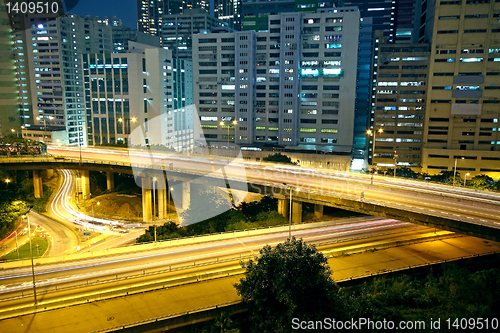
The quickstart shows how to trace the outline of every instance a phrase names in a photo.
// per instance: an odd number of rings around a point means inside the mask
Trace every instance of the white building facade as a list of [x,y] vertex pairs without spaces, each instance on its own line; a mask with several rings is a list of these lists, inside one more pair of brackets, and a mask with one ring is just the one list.
[[353,135],[360,16],[356,6],[333,9],[325,13],[308,13],[292,12],[269,16],[269,32],[246,31],[230,33],[197,34],[193,36],[193,90],[202,128],[207,141],[227,141],[229,125],[229,141],[242,145],[256,145],[265,144],[301,146],[305,149],[314,149],[352,151]]
[[[170,56],[172,51],[133,42],[129,42],[129,51],[125,53],[91,54],[83,56],[86,110],[89,145],[113,144],[174,146],[175,138],[173,134],[175,130],[180,130],[180,126],[193,128],[192,121],[192,115],[187,119],[181,115],[186,112],[186,103],[192,103],[192,97],[191,80],[187,85],[183,82],[185,69],[174,66],[187,66],[189,76],[190,72],[190,63],[186,61],[176,61]],[[136,133],[141,133],[137,137],[130,134],[137,129]]]

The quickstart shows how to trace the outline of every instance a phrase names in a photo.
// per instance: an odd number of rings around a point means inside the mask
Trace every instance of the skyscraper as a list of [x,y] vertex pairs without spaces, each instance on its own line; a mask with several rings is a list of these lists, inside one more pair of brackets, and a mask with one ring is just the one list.
[[348,7],[325,13],[308,13],[292,12],[268,16],[269,32],[246,31],[231,33],[198,34],[193,36],[193,48],[197,55],[193,65],[194,95],[206,141],[231,141],[242,145],[257,146],[266,144],[292,146],[299,145],[303,149],[335,151],[350,154],[353,143],[357,64],[358,49],[360,18],[356,7]]
[[72,14],[56,17],[58,15],[30,18],[29,28],[22,31],[16,39],[17,48],[16,53],[20,85],[27,85],[21,91],[21,100],[23,104],[23,120],[28,130],[35,130],[42,131],[51,130],[66,131],[63,142],[71,145],[86,144],[85,107],[83,92],[83,81],[81,57],[83,53],[103,53],[112,51],[111,27],[98,23],[96,17],[83,18]]
[[498,124],[500,117],[500,101],[498,92],[500,85],[500,16],[498,2],[488,1],[456,0],[436,2],[426,105],[426,115],[423,137],[422,160],[423,171],[433,174],[445,170],[456,170],[462,173],[470,173],[471,177],[478,174],[486,174],[498,179],[500,175],[500,133]]
[[[9,24],[2,24],[0,27],[0,59],[3,59],[0,63],[0,106],[1,110],[0,115],[0,136],[4,136],[21,133],[21,121],[22,101],[20,103],[18,89],[26,90],[27,83],[17,82],[16,73],[16,66],[15,49],[18,43],[14,43],[12,26]],[[4,0],[0,0],[0,20],[5,22],[9,20],[5,6]],[[14,128],[14,132],[10,131]],[[24,70],[25,66],[21,69]]]

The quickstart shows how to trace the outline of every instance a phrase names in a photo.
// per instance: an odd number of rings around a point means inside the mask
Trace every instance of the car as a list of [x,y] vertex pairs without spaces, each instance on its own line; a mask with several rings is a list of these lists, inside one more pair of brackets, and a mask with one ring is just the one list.
[[123,233],[127,233],[130,231],[126,229],[123,229],[118,232]]

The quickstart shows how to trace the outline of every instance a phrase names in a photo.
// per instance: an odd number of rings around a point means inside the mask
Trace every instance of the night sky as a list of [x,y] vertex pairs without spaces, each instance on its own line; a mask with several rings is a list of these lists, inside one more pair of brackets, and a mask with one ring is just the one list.
[[102,17],[113,15],[119,17],[122,21],[123,25],[137,30],[137,12],[136,8],[137,2],[136,0],[79,0],[79,3],[70,12],[84,17],[87,15],[94,15]]

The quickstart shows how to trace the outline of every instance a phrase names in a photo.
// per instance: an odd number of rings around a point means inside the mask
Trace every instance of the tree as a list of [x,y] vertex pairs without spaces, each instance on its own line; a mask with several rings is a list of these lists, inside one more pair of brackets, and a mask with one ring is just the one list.
[[480,175],[478,175],[474,177],[466,182],[466,186],[469,187],[482,190],[489,190],[494,188],[495,182],[492,178],[484,174]]
[[306,244],[302,239],[298,240],[293,237],[278,245],[274,248],[268,245],[261,249],[260,256],[246,263],[242,263],[242,267],[246,268],[245,275],[235,287],[242,300],[249,303],[251,320],[254,332],[292,332],[291,324],[293,318],[300,318],[300,320],[321,320],[327,317],[339,317],[338,300],[337,296],[338,288],[331,277],[332,272],[327,263],[327,259],[312,245]]
[[[454,176],[455,172],[453,170],[449,171],[445,171],[443,170],[439,174],[431,176],[431,180],[449,185],[462,185],[463,181],[460,176],[460,172],[456,171],[456,175]],[[454,182],[454,178],[455,176],[455,180]]]
[[265,157],[261,160],[268,162],[274,162],[288,164],[292,164],[296,165],[297,163],[291,161],[291,158],[287,156],[280,153],[274,153],[276,154],[271,154],[266,157]]

